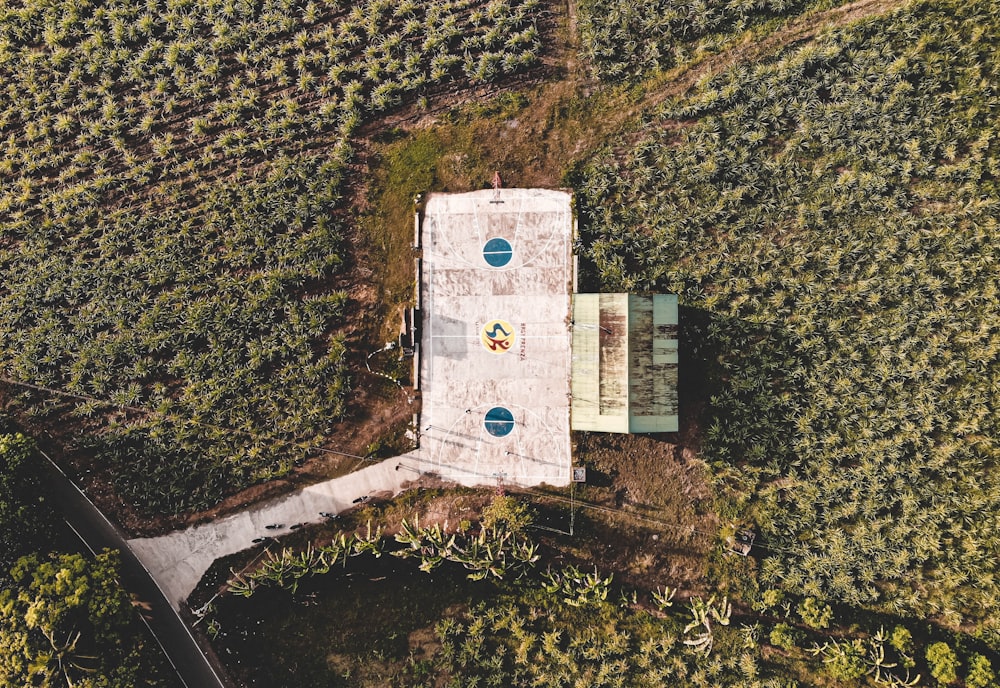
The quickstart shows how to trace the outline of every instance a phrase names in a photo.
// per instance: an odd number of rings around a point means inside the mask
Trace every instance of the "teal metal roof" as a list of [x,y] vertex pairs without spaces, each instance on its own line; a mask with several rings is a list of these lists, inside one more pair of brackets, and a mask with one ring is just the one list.
[[572,372],[571,383],[571,426],[573,430],[631,433],[673,432],[678,431],[678,304],[676,295],[656,295],[651,297],[625,294],[575,294],[573,300]]

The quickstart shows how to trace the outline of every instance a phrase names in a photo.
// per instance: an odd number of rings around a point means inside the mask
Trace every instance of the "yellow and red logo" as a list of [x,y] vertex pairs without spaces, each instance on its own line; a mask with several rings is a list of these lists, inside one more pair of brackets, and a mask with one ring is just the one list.
[[489,351],[496,354],[503,354],[510,350],[514,345],[516,338],[516,332],[514,327],[505,320],[496,319],[490,321],[483,326],[481,330],[480,337],[483,346]]

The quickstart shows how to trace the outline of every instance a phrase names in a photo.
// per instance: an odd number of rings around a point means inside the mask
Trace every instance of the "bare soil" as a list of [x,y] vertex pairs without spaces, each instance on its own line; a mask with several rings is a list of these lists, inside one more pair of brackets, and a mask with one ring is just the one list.
[[577,489],[575,497],[585,505],[578,513],[576,532],[583,536],[585,544],[581,553],[592,559],[603,570],[616,572],[619,581],[637,589],[650,589],[662,584],[680,588],[689,594],[699,592],[705,577],[708,556],[718,543],[719,523],[712,507],[712,492],[706,468],[674,435],[620,435],[593,433],[576,433],[577,463],[587,465],[587,484]]

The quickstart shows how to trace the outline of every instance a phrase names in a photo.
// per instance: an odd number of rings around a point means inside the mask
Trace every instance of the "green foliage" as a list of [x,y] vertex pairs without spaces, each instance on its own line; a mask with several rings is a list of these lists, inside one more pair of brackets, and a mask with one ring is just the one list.
[[719,603],[718,607],[714,606],[716,599],[714,595],[706,602],[700,597],[693,597],[689,603],[689,610],[692,618],[682,631],[686,637],[683,643],[705,654],[710,654],[714,646],[715,636],[713,627],[717,624],[723,626],[729,626],[732,610],[728,598],[724,597]]
[[606,601],[610,590],[613,574],[606,577],[601,576],[595,568],[593,573],[583,573],[576,566],[570,565],[556,570],[549,569],[544,573],[542,586],[545,592],[568,605],[576,607],[592,606]]
[[753,607],[759,611],[766,611],[776,609],[784,600],[784,593],[780,590],[773,588],[768,588],[761,593],[759,602]]
[[530,506],[526,503],[508,495],[496,495],[484,509],[481,515],[481,523],[484,528],[502,527],[515,533],[521,533],[533,523],[534,514]]
[[662,590],[659,585],[651,594],[652,600],[658,610],[663,611],[673,606],[674,602],[674,598],[677,592],[677,588],[672,588],[669,586],[663,586]]
[[769,635],[769,642],[773,645],[787,651],[792,651],[796,649],[801,639],[801,634],[798,630],[786,623],[777,623]]
[[824,661],[826,669],[830,676],[840,681],[852,681],[860,678],[866,674],[866,668],[864,657],[864,648],[862,640],[855,640],[830,644],[830,650],[825,654]]
[[638,688],[668,685],[687,686],[739,686],[754,688],[770,684],[767,668],[760,663],[756,650],[737,651],[728,656],[707,656],[680,644],[674,620],[656,619],[642,613],[632,615],[605,601],[583,612],[550,598],[523,600],[514,598],[495,603],[478,605],[458,619],[445,618],[435,626],[442,646],[435,663],[440,676],[452,677],[449,685],[586,686],[634,686]]
[[326,574],[336,565],[346,566],[349,558],[365,554],[379,557],[387,550],[395,557],[420,559],[420,571],[429,573],[446,561],[460,564],[469,571],[468,577],[472,580],[519,578],[535,565],[539,557],[534,543],[515,532],[498,527],[483,528],[474,533],[465,529],[449,535],[439,524],[423,527],[404,519],[394,539],[402,548],[390,549],[380,526],[373,531],[369,522],[366,533],[339,534],[327,545],[316,547],[310,545],[302,552],[284,547],[278,555],[268,550],[266,558],[257,566],[234,575],[227,585],[229,592],[249,598],[259,586],[273,586],[295,593],[302,578]]
[[954,650],[946,642],[937,642],[928,646],[925,654],[931,675],[940,685],[946,685],[954,683],[958,680],[959,659]]
[[965,681],[967,688],[990,688],[996,685],[994,681],[996,677],[989,659],[981,654],[974,654],[969,658],[968,665],[968,669]]
[[416,523],[410,524],[404,519],[401,526],[401,532],[395,536],[397,542],[404,544],[404,548],[391,551],[394,556],[420,558],[420,569],[428,573],[445,560],[458,563],[471,572],[468,576],[470,580],[503,579],[509,577],[516,579],[525,575],[539,559],[535,543],[520,534],[502,527],[481,527],[476,533],[460,530],[450,536],[438,524],[422,528]]
[[0,434],[0,570],[7,572],[19,557],[48,545],[53,533],[53,521],[44,503],[41,479],[38,470],[39,457],[32,440],[19,433],[11,434]]
[[680,293],[693,360],[703,362],[710,394],[703,452],[721,482],[750,493],[760,536],[781,548],[761,564],[762,584],[802,595],[924,616],[943,613],[950,624],[969,616],[996,625],[985,617],[1000,593],[993,571],[998,532],[992,516],[1000,510],[996,438],[1000,430],[990,402],[1000,381],[996,324],[1000,262],[996,258],[998,128],[1000,14],[994,2],[915,2],[890,15],[861,22],[758,64],[737,66],[698,85],[687,97],[668,103],[625,143],[610,146],[574,172],[584,257],[593,263],[605,289]]
[[803,622],[812,629],[825,629],[829,627],[833,617],[833,612],[831,606],[812,597],[806,597],[799,605],[797,610]]
[[145,651],[128,596],[117,582],[119,563],[117,553],[108,551],[91,560],[77,554],[63,554],[45,558],[34,555],[21,558],[10,572],[17,587],[0,592],[0,685],[91,688],[131,685],[161,685],[155,677],[154,667]]
[[77,413],[102,419],[92,443],[112,459],[120,493],[150,511],[169,512],[207,506],[226,491],[284,474],[319,445],[346,408],[347,376],[343,323],[346,294],[340,291],[344,181],[354,133],[365,120],[454,80],[488,81],[537,64],[543,40],[535,23],[538,1],[418,0],[396,8],[382,0],[367,0],[356,6],[300,0],[254,0],[238,3],[135,3],[114,1],[82,9],[75,3],[33,2],[0,5],[0,329],[0,370],[2,376],[96,398],[77,405]]
[[897,651],[901,653],[912,653],[913,647],[913,640],[911,632],[906,628],[902,626],[896,626],[893,630],[890,640],[891,646]]
[[[684,604],[673,601],[674,588],[658,589],[652,596],[656,611],[641,606],[638,593],[612,589],[612,577],[570,566],[538,571],[531,561],[520,577],[469,576],[494,583],[469,593],[472,606],[435,599],[433,616],[411,619],[415,629],[435,618],[441,648],[400,644],[398,655],[372,657],[366,640],[349,656],[326,642],[333,629],[320,626],[312,631],[322,638],[323,651],[338,653],[337,665],[358,671],[358,685],[377,683],[404,686],[447,685],[769,686],[790,686],[790,676],[817,676],[816,685],[866,685],[896,687],[925,685],[914,669],[913,653],[926,651],[905,628],[866,627],[861,613],[849,627],[832,627],[826,605],[814,601],[798,605],[831,625],[826,633],[809,632],[809,637],[826,639],[806,648],[804,632],[784,621],[773,626],[765,640],[785,653],[769,652],[769,662],[761,663],[762,624],[741,625],[732,621],[732,606],[726,597],[691,598]],[[249,596],[262,586],[278,586],[295,593],[304,577],[331,572],[335,566],[366,567],[366,561],[352,558],[369,551],[377,556],[383,551],[420,561],[420,569],[435,572],[434,583],[445,588],[460,578],[444,562],[462,562],[478,541],[483,562],[472,569],[482,572],[504,558],[487,552],[510,547],[508,530],[451,533],[438,525],[423,526],[405,521],[394,538],[400,549],[393,550],[380,529],[369,526],[365,533],[338,536],[329,546],[269,555],[262,564],[230,581],[230,591]],[[967,682],[987,681],[992,670],[987,659],[971,657]],[[279,606],[285,616],[290,601],[285,596],[263,595],[254,604]],[[314,580],[309,593],[294,601],[303,605],[326,604],[316,599],[320,584]],[[390,588],[411,581],[410,571],[395,573],[401,577],[384,584]],[[352,635],[335,614],[326,621],[337,628],[336,633]],[[250,613],[250,626],[261,625],[261,609],[255,606]],[[326,582],[325,590],[335,593],[345,580]],[[781,594],[766,594],[770,601],[781,603]],[[361,624],[369,612],[362,604]],[[295,618],[289,618],[290,627],[298,628]],[[405,669],[399,664],[409,651]],[[216,628],[229,629],[228,620]],[[930,650],[927,663],[934,667]]]
[[842,5],[844,1],[818,0],[727,0],[713,3],[664,0],[586,0],[580,4],[580,30],[584,55],[591,61],[598,76],[609,81],[638,77],[652,71],[664,69],[686,62],[693,51],[708,49],[728,38],[732,39],[748,29],[775,19],[794,16],[814,7]]
[[909,670],[915,667],[916,663],[914,655],[914,643],[911,632],[906,628],[902,626],[896,626],[893,630],[890,639],[890,645],[896,653],[899,658],[899,665]]

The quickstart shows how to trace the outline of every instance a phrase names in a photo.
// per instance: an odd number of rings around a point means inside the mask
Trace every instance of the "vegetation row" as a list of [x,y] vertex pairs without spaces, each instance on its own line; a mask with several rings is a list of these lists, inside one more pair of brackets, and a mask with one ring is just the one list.
[[765,29],[810,10],[816,11],[845,4],[845,0],[689,0],[682,2],[671,0],[655,0],[638,3],[627,0],[584,0],[579,5],[582,52],[597,76],[607,81],[632,80],[687,63],[700,54],[715,52],[731,41],[745,38],[744,33],[756,29]]
[[0,5],[0,377],[93,398],[76,406],[96,450],[110,461],[120,495],[150,511],[170,513],[211,504],[225,491],[281,475],[323,442],[343,413],[350,382],[345,361],[343,272],[346,175],[352,136],[362,122],[455,83],[482,83],[536,65],[541,49],[539,0],[370,0],[354,6],[334,1],[258,0],[244,2],[28,1]]

